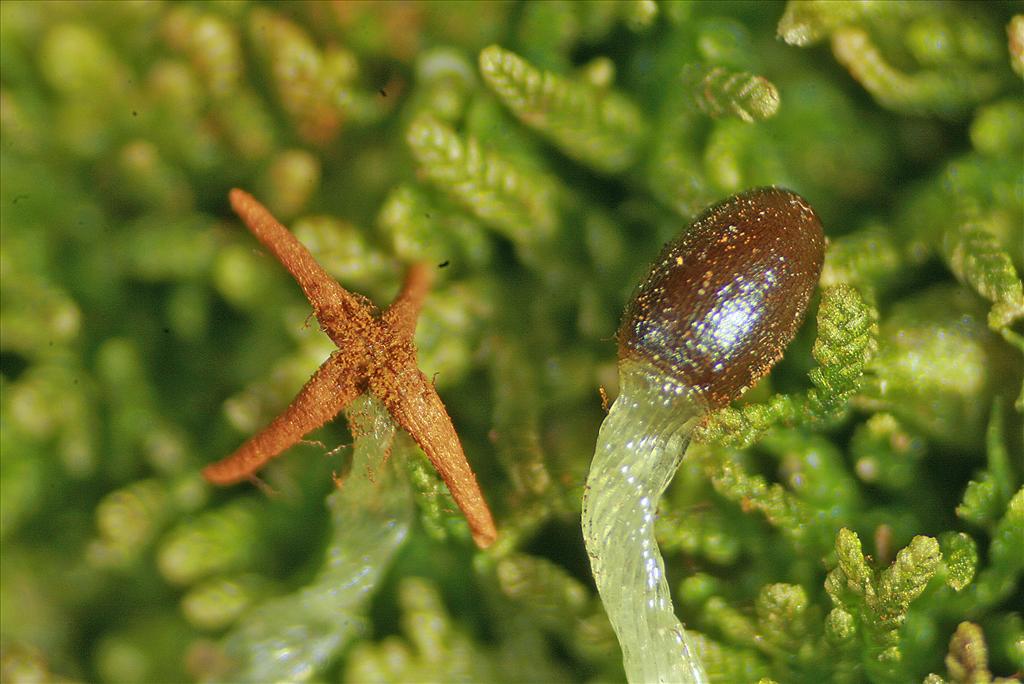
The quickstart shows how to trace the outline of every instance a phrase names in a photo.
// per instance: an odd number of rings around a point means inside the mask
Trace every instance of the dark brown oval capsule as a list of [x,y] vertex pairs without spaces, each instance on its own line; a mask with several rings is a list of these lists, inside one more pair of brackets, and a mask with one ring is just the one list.
[[645,360],[676,380],[699,391],[712,409],[730,403],[770,370],[795,335],[821,271],[825,243],[819,219],[804,198],[787,190],[769,187],[752,190],[729,198],[705,211],[682,236],[667,245],[629,303],[618,333],[620,359]]

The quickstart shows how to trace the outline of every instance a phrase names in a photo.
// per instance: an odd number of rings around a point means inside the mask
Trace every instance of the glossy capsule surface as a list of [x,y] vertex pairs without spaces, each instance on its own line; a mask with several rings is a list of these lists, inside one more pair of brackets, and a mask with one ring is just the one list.
[[825,244],[821,223],[812,208],[800,195],[784,189],[771,187],[752,190],[732,197],[706,210],[683,235],[666,246],[645,279],[641,282],[626,309],[618,335],[620,359],[646,361],[684,385],[696,390],[711,409],[730,403],[763,376],[779,358],[796,333],[821,270]]

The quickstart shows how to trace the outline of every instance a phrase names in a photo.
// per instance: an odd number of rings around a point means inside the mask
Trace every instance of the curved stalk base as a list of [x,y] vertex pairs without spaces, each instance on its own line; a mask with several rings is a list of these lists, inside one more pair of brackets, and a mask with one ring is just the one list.
[[582,520],[584,537],[596,585],[621,646],[627,678],[632,683],[662,682],[703,684],[708,681],[698,656],[674,612],[662,558],[653,533],[658,502],[682,460],[693,426],[707,408],[694,392],[644,363],[625,361],[620,366],[620,392],[601,427],[597,447],[584,494]]

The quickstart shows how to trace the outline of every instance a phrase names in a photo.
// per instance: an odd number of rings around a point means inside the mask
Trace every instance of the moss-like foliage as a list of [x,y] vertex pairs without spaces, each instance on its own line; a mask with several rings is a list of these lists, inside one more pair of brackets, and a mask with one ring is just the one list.
[[[620,654],[589,575],[579,524],[582,491],[606,397],[616,395],[615,332],[624,303],[651,259],[707,205],[751,186],[778,184],[803,194],[820,213],[830,244],[814,310],[776,370],[736,404],[707,417],[662,504],[657,530],[676,604],[715,682],[995,682],[1024,672],[1024,445],[1022,441],[1024,326],[1024,96],[1024,15],[1013,3],[791,1],[786,4],[658,1],[429,3],[7,2],[0,2],[0,675],[6,681],[613,681],[622,677]],[[395,293],[407,264],[426,260],[438,269],[417,330],[420,362],[445,401],[495,515],[501,537],[489,551],[477,551],[445,487],[412,443],[369,403],[355,419],[355,435],[339,419],[265,468],[257,485],[215,490],[198,475],[278,413],[331,350],[294,283],[229,213],[227,191],[249,189],[285,222],[344,286],[383,304]]]

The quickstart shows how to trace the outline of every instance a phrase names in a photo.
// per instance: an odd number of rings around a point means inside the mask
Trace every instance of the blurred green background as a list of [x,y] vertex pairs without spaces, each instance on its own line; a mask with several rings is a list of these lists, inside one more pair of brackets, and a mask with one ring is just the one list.
[[[831,243],[822,284],[854,286],[879,313],[877,352],[825,418],[768,422],[750,433],[751,448],[699,444],[665,497],[658,531],[680,616],[702,636],[713,681],[807,682],[986,681],[1024,671],[1024,517],[1021,377],[1024,245],[1024,5],[1012,2],[337,2],[6,2],[0,3],[0,677],[5,681],[616,681],[622,659],[593,589],[578,523],[582,486],[603,414],[599,386],[615,396],[615,332],[625,300],[652,258],[707,205],[752,186],[779,184],[800,192],[817,208]],[[446,403],[503,534],[493,550],[478,552],[443,486],[407,437],[391,438],[375,407],[362,406],[368,432],[355,442],[340,418],[261,472],[268,487],[212,488],[198,475],[278,413],[333,347],[317,329],[299,289],[228,211],[227,191],[250,190],[290,227],[341,284],[383,306],[395,293],[406,264],[425,259],[439,266],[417,333],[421,365]],[[743,400],[752,407],[807,392],[816,330],[813,314],[778,368]],[[480,69],[479,53],[495,43],[526,60],[518,73]]]

